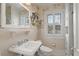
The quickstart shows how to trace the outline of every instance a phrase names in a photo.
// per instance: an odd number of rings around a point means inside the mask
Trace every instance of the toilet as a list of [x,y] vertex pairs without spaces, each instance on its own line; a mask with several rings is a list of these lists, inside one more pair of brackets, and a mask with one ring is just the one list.
[[51,56],[52,54],[53,49],[49,48],[50,47],[44,46],[42,45],[39,50],[38,53],[39,56]]

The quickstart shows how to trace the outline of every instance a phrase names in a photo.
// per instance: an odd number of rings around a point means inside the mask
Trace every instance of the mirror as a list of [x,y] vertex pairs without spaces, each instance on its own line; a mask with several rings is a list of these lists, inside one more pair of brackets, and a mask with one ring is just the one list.
[[7,24],[12,25],[21,26],[25,26],[29,24],[29,11],[28,11],[18,3],[12,3],[14,4],[10,3],[6,3],[6,25],[9,25]]
[[6,24],[11,24],[11,5],[7,3],[6,4]]
[[16,9],[17,12],[16,12],[18,16],[18,25],[23,26],[25,26],[29,24],[29,11],[28,11],[23,7],[19,4],[18,3],[15,5]]
[[19,9],[19,25],[24,25],[24,26],[29,24],[29,12],[25,9],[22,7],[23,8]]

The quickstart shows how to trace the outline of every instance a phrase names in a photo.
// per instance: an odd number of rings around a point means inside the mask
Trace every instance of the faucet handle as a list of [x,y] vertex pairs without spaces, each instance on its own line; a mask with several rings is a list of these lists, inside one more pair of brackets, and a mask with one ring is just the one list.
[[53,43],[52,46],[55,47],[56,47],[56,43]]

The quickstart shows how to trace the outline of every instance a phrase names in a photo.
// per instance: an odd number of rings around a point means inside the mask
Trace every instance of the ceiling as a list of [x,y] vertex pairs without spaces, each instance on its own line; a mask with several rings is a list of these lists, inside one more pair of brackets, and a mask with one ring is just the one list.
[[[37,8],[38,7],[43,8],[45,8],[52,7],[50,8],[57,7],[57,8],[64,5],[64,3],[31,3],[27,5],[27,3],[23,3],[21,4],[25,4],[23,5],[27,8],[26,9],[30,9],[35,6]],[[8,2],[9,7],[10,5],[14,5],[17,9],[21,10],[25,10],[25,8],[22,7],[24,6],[22,6],[18,3],[11,4],[13,3],[9,4]]]
[[51,6],[57,6],[64,5],[64,3],[32,3],[32,5],[43,7],[48,6],[46,7]]

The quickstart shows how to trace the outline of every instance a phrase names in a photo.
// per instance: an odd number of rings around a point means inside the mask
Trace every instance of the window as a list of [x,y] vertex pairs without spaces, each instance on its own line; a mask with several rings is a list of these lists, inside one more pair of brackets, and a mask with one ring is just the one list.
[[53,32],[53,23],[54,19],[52,15],[48,15],[48,33],[52,34]]
[[54,17],[55,23],[56,24],[60,24],[61,20],[61,15],[62,14],[58,13],[54,15],[55,19]]
[[55,33],[60,33],[61,29],[61,25],[55,25]]
[[54,14],[48,15],[48,19],[47,17],[48,21],[48,34],[60,34],[61,32],[61,14],[59,13]]
[[54,16],[50,15],[48,17],[48,24],[53,24],[53,17]]

